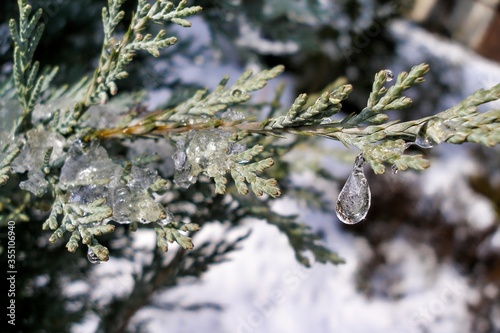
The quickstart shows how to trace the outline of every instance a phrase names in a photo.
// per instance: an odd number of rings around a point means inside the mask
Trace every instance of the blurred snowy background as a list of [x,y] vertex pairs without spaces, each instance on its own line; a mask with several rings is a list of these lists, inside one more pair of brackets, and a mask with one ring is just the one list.
[[[218,223],[207,223],[194,239],[195,245],[205,239],[234,238],[253,231],[224,262],[214,266],[199,279],[186,279],[178,286],[152,295],[150,302],[131,316],[128,330],[132,332],[269,333],[333,332],[337,333],[418,332],[460,333],[465,332],[500,332],[500,150],[498,146],[489,149],[467,144],[458,146],[444,144],[423,153],[431,160],[431,168],[421,173],[408,171],[378,176],[365,169],[372,192],[372,207],[365,221],[353,226],[343,225],[334,214],[313,209],[298,200],[286,196],[275,201],[274,209],[280,212],[299,214],[347,263],[337,266],[317,264],[307,269],[298,264],[285,236],[264,221],[251,219],[229,233]],[[475,1],[416,1],[418,7],[404,6],[396,1],[317,1],[318,7],[307,8],[308,2],[262,1],[267,17],[285,17],[291,30],[287,32],[281,24],[272,32],[273,20],[260,25],[250,20],[253,7],[245,1],[247,12],[239,12],[240,1],[206,1],[206,16],[192,19],[193,28],[176,31],[177,36],[191,42],[185,47],[192,60],[171,51],[168,60],[145,63],[142,71],[150,75],[143,85],[157,88],[149,94],[149,106],[155,108],[177,92],[171,87],[177,82],[213,88],[226,73],[234,79],[247,68],[261,68],[284,62],[289,70],[253,98],[268,101],[280,80],[286,80],[286,89],[281,102],[287,106],[298,93],[317,91],[340,76],[345,76],[355,89],[348,109],[359,109],[366,101],[374,73],[385,68],[397,73],[425,61],[432,66],[425,83],[407,93],[414,99],[414,107],[395,114],[397,118],[414,119],[441,111],[454,105],[478,88],[488,88],[500,82],[500,52],[493,51],[500,35],[498,1],[483,1],[474,8]],[[106,306],[107,302],[131,291],[134,275],[155,247],[154,231],[138,231],[132,244],[136,262],[113,258],[108,263],[94,267],[85,280],[67,282],[62,290],[65,295],[85,295],[92,302]],[[356,153],[335,142],[320,141],[317,148],[298,149],[286,158],[297,161],[297,172],[291,176],[296,184],[319,188],[333,208],[339,191],[350,172]],[[98,326],[98,316],[89,312],[82,322],[68,324],[67,331],[77,333],[93,332]],[[326,181],[299,163],[322,165],[335,177],[335,181]],[[456,23],[460,19],[477,33],[474,37],[464,37],[464,27]],[[355,19],[348,14],[352,3],[361,8]],[[307,39],[333,33],[333,38]],[[301,36],[300,27],[307,27],[309,35]],[[239,29],[230,30],[226,25],[231,23]],[[317,12],[323,5],[324,13]]]

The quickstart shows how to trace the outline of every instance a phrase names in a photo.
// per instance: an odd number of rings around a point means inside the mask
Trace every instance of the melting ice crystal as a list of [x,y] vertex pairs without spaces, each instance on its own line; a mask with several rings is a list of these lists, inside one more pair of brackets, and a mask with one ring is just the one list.
[[144,190],[127,186],[120,186],[115,188],[113,198],[113,220],[122,223],[139,222],[144,223],[155,222],[164,219],[166,216],[162,206],[158,203]]
[[199,131],[189,134],[185,142],[179,142],[177,145],[178,151],[172,156],[176,170],[174,178],[174,182],[178,185],[185,188],[196,182],[198,176],[201,172],[205,172],[210,177],[222,176],[227,172],[229,168],[227,155],[232,153],[236,153],[240,149],[230,141],[231,134],[226,131],[218,129],[210,129],[212,130]]
[[36,128],[29,131],[26,136],[26,142],[18,157],[13,161],[12,166],[14,172],[22,173],[28,170],[28,180],[20,182],[20,188],[31,192],[39,196],[44,194],[48,187],[48,183],[45,178],[45,176],[41,170],[44,160],[45,155],[49,148],[53,148],[50,160],[51,163],[63,155],[63,148],[64,138],[59,134],[41,129]]
[[357,158],[352,173],[348,178],[338,197],[336,208],[336,213],[338,217],[343,223],[350,224],[356,224],[365,218],[369,209],[371,201],[371,194],[368,183],[363,171],[363,167],[366,162],[361,153]]
[[123,184],[122,174],[124,169],[118,164],[113,162],[104,148],[97,145],[91,145],[86,150],[81,143],[77,143],[70,149],[69,156],[62,168],[60,182],[68,187],[68,201],[81,204],[88,204],[100,198],[106,198],[106,204],[112,208],[113,212],[112,219],[119,223],[126,223],[137,222],[146,223],[159,221],[166,217],[163,206],[155,201],[154,197],[148,192],[148,188],[157,181],[159,177],[156,171],[132,166],[127,182]]

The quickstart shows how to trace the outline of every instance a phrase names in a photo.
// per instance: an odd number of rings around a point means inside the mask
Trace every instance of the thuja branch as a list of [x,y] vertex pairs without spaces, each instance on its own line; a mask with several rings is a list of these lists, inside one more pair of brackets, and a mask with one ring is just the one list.
[[[187,0],[181,0],[177,6],[170,2],[163,0],[157,1],[152,5],[143,0],[138,1],[137,9],[125,34],[119,40],[115,36],[115,29],[124,17],[126,13],[119,9],[125,0],[108,1],[108,7],[104,7],[102,11],[103,25],[105,34],[98,67],[94,72],[80,107],[85,110],[92,105],[106,103],[110,95],[116,95],[118,91],[117,81],[127,77],[126,67],[133,59],[137,51],[144,50],[158,58],[161,50],[177,43],[177,38],[166,34],[166,30],[162,29],[153,37],[150,33],[143,35],[152,23],[161,25],[170,22],[185,27],[191,27],[190,22],[184,18],[200,12],[202,8],[198,6],[187,7]],[[80,117],[85,112],[80,112],[76,118]]]
[[39,64],[37,61],[33,62],[33,58],[34,52],[41,38],[45,25],[39,21],[42,16],[42,11],[40,8],[31,16],[32,6],[28,4],[26,0],[18,0],[18,5],[20,13],[19,22],[13,19],[9,20],[9,27],[12,39],[14,43],[14,61],[13,72],[15,85],[19,102],[23,110],[22,117],[19,122],[19,126],[23,129],[28,129],[32,127],[31,117],[31,113],[42,90],[45,78],[44,75],[39,75]]
[[[492,110],[481,113],[477,112],[477,106],[500,98],[500,84],[488,89],[479,89],[459,104],[435,115],[405,122],[389,121],[385,112],[409,107],[413,101],[408,97],[403,96],[403,92],[413,86],[424,82],[423,76],[430,70],[428,64],[421,64],[413,67],[409,72],[403,72],[398,75],[395,84],[386,89],[386,83],[392,80],[392,74],[383,69],[375,75],[372,91],[368,99],[367,106],[358,113],[351,114],[339,120],[332,120],[332,116],[340,112],[342,108],[341,102],[347,98],[352,89],[352,85],[344,84],[330,92],[323,93],[314,103],[305,108],[308,98],[306,94],[299,95],[285,115],[271,118],[261,121],[253,121],[249,118],[227,121],[218,117],[216,111],[221,111],[248,100],[249,96],[241,99],[241,93],[251,89],[246,88],[241,77],[237,82],[241,84],[236,88],[224,89],[227,78],[210,94],[206,95],[206,91],[201,91],[177,108],[157,111],[131,125],[118,128],[105,129],[96,131],[85,139],[98,139],[172,136],[188,132],[216,129],[237,133],[241,137],[251,134],[272,135],[279,136],[286,133],[309,136],[318,136],[340,141],[348,147],[352,146],[362,151],[376,173],[384,173],[384,163],[392,164],[402,170],[409,168],[420,170],[427,168],[430,164],[419,155],[402,155],[409,145],[416,144],[423,148],[430,148],[435,145],[444,142],[456,143],[471,142],[492,146],[500,142],[500,110]],[[212,111],[200,109],[200,105],[205,106],[212,96],[235,91],[240,92],[237,96],[221,102]],[[186,124],[182,117],[176,117],[179,113],[197,115],[201,113],[205,116],[198,123]],[[282,68],[263,71],[264,77],[271,78],[281,72]],[[250,76],[245,74],[243,78],[248,80]]]
[[[440,139],[438,134],[434,134],[436,141],[442,142],[461,143],[467,141],[476,142],[473,135],[481,125],[491,124],[486,128],[493,136],[487,145],[491,146],[498,143],[496,129],[500,121],[499,110],[492,110],[482,113],[477,113],[477,106],[500,98],[500,84],[486,90],[480,89],[463,101],[449,109],[432,116],[405,122],[393,121],[375,125],[367,125],[360,122],[360,126],[353,127],[354,117],[359,119],[358,114],[350,115],[339,121],[325,120],[332,113],[331,108],[328,112],[308,111],[322,123],[313,122],[308,116],[310,124],[302,124],[306,121],[294,119],[294,123],[283,125],[287,120],[281,121],[280,126],[275,125],[280,117],[261,121],[225,121],[221,119],[215,118],[205,122],[187,125],[183,122],[172,122],[156,121],[154,114],[149,116],[147,121],[140,121],[129,126],[99,130],[95,131],[87,140],[91,138],[106,139],[114,138],[155,137],[211,128],[218,128],[230,131],[274,135],[289,133],[300,135],[327,137],[362,149],[364,144],[382,140],[388,137],[412,142],[416,139],[423,124],[430,120],[440,119],[454,122],[448,123],[446,136]],[[316,101],[315,105],[322,103],[328,99],[335,105],[336,112],[340,111],[341,105],[338,98],[339,94],[345,99],[352,88],[350,85],[344,85],[329,93],[325,93]],[[298,97],[291,110],[307,102],[307,95],[303,94]],[[176,109],[156,111],[155,114],[176,114]],[[407,97],[398,99],[407,101],[398,108],[410,106],[411,100]],[[393,109],[395,102],[384,103],[387,109]],[[454,129],[461,130],[454,133]],[[397,100],[397,96],[391,99]],[[366,107],[361,113],[365,113]]]
[[225,121],[218,119],[196,124],[186,125],[183,123],[175,123],[156,125],[152,123],[147,125],[143,124],[137,124],[129,126],[96,130],[83,139],[89,141],[96,139],[105,140],[118,138],[123,139],[139,137],[148,138],[156,138],[193,131],[217,128],[232,132],[240,132],[250,134],[258,134],[279,136],[286,133],[300,135],[325,137],[345,142],[353,141],[348,137],[365,137],[379,132],[394,137],[400,136],[407,139],[415,139],[419,128],[423,122],[433,117],[427,117],[415,121],[399,122],[392,122],[385,126],[369,126],[361,128],[344,128],[340,122],[334,123],[313,125],[291,126],[280,128],[264,128],[267,121],[251,121],[247,122],[235,121]]

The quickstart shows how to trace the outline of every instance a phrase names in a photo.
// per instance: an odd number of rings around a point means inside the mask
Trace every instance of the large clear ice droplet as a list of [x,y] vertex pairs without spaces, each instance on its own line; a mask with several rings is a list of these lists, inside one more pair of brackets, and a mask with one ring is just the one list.
[[95,264],[100,264],[102,261],[92,250],[90,247],[88,249],[87,256],[90,263]]
[[369,209],[371,201],[371,194],[368,183],[363,171],[363,166],[366,162],[361,153],[357,158],[352,173],[348,178],[338,197],[336,208],[337,217],[344,223],[349,224],[356,224],[365,218]]

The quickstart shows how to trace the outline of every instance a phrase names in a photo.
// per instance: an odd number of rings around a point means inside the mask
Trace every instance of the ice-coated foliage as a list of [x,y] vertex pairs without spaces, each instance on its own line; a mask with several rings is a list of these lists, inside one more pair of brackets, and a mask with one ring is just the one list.
[[[229,141],[231,134],[225,131],[216,129],[193,132],[186,139],[187,143],[183,143],[186,147],[184,152],[178,151],[176,163],[176,183],[181,184],[177,179],[184,173],[189,172],[188,178],[195,179],[201,172],[205,172],[208,176],[213,178],[223,176],[229,170],[230,166],[228,163]],[[185,160],[182,164],[178,156],[185,156]],[[181,167],[177,168],[178,164]]]
[[[155,230],[158,250],[167,251],[169,243],[176,242],[185,250],[196,250],[190,236],[209,218],[201,208],[221,198],[232,205],[224,206],[236,222],[247,216],[261,217],[277,227],[287,236],[299,262],[309,266],[310,261],[304,253],[310,251],[318,262],[341,263],[342,259],[318,242],[319,238],[296,217],[282,216],[270,211],[270,199],[281,195],[280,182],[286,170],[279,156],[293,148],[293,144],[277,146],[272,141],[286,134],[321,137],[339,141],[362,152],[362,162],[358,161],[337,202],[337,212],[343,221],[350,224],[359,222],[366,216],[370,203],[370,191],[362,169],[365,162],[378,174],[385,172],[387,165],[395,172],[408,169],[423,170],[430,164],[423,156],[407,148],[413,145],[428,149],[440,143],[474,142],[493,147],[500,141],[500,110],[477,112],[477,106],[500,98],[500,85],[477,91],[461,103],[431,117],[403,122],[390,119],[386,113],[410,107],[412,100],[403,93],[417,84],[422,84],[431,67],[423,63],[397,74],[383,68],[375,75],[366,106],[359,112],[343,114],[343,104],[354,88],[349,84],[336,84],[313,100],[301,93],[289,107],[282,107],[278,97],[270,103],[251,104],[252,93],[259,90],[284,71],[284,65],[258,71],[247,70],[228,87],[229,77],[224,77],[214,89],[198,89],[167,108],[151,111],[140,105],[140,92],[137,98],[125,97],[124,111],[109,102],[120,98],[119,81],[128,76],[128,67],[139,52],[157,57],[162,50],[177,43],[177,37],[170,35],[166,29],[154,30],[150,26],[172,24],[187,28],[192,24],[186,19],[202,10],[200,6],[188,6],[187,1],[171,2],[138,0],[134,13],[124,13],[122,0],[109,0],[102,13],[104,35],[100,57],[92,76],[81,80],[69,87],[55,87],[50,84],[58,68],[41,70],[33,55],[45,26],[41,21],[42,9],[34,13],[27,1],[19,0],[20,18],[9,23],[14,49],[13,79],[0,85],[0,113],[2,117],[0,139],[0,184],[6,185],[11,177],[15,187],[37,196],[26,196],[17,209],[8,199],[2,199],[2,220],[24,214],[29,202],[45,209],[40,212],[44,219],[43,229],[53,231],[50,242],[66,238],[66,247],[73,253],[81,243],[86,245],[88,258],[93,264],[109,260],[109,249],[99,243],[97,237],[113,231],[123,223],[133,232],[139,225]],[[176,151],[163,162],[147,156],[127,161],[123,143],[127,139],[132,146],[137,138],[168,140]],[[319,24],[317,12],[304,10],[302,2],[284,7],[279,1],[269,0],[263,8],[263,16],[304,14],[302,23],[314,28]],[[296,42],[282,40],[261,44],[261,52],[285,54],[296,49]],[[176,174],[162,177],[154,165],[173,162]],[[257,114],[265,105],[272,111],[267,119],[257,121]],[[330,13],[337,6],[325,3],[310,7]],[[129,17],[128,28],[119,32],[124,17]],[[250,190],[260,198],[253,200],[245,199]],[[240,39],[239,44],[254,48],[247,39]],[[245,28],[245,17],[240,17],[241,28]],[[248,29],[248,33],[259,35],[259,31]]]

